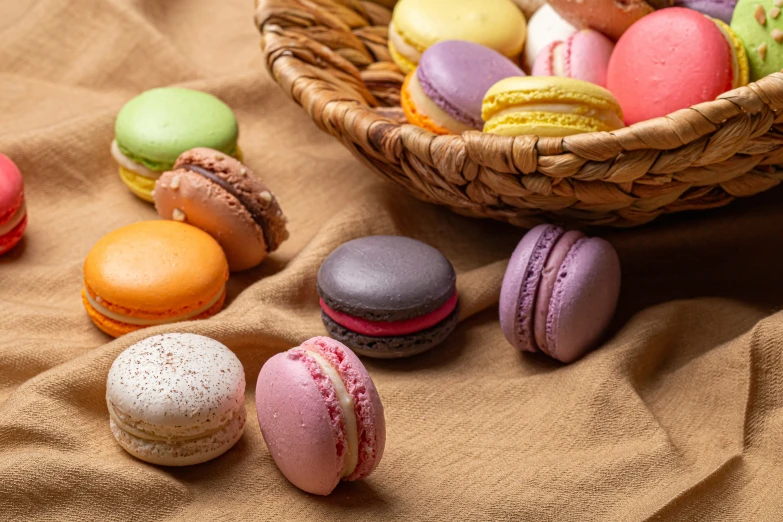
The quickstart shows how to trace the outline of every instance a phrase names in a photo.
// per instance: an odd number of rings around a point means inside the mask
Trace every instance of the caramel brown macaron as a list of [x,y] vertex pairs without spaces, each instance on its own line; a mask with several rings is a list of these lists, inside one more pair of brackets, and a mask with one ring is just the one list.
[[180,155],[172,170],[161,175],[156,184],[154,194],[155,207],[161,217],[191,224],[205,231],[215,238],[224,250],[231,271],[241,271],[258,265],[287,238],[286,219],[275,196],[264,183],[239,161],[221,152],[205,148],[194,148]]

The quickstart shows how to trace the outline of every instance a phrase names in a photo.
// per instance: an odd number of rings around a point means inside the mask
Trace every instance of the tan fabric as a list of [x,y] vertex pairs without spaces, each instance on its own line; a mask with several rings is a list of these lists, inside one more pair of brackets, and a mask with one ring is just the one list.
[[[773,312],[783,304],[783,191],[777,190],[719,211],[668,218],[644,229],[609,232],[606,237],[619,248],[625,272],[622,300],[612,336],[600,350],[568,368],[516,352],[502,339],[495,305],[506,260],[523,232],[504,225],[468,219],[417,201],[375,177],[283,95],[264,73],[250,1],[17,0],[0,2],[0,149],[18,162],[26,180],[30,225],[24,243],[0,263],[0,519],[51,520],[425,520],[781,520],[783,501],[778,485],[783,477],[783,314]],[[269,183],[290,218],[291,239],[259,269],[231,276],[228,309],[210,321],[155,328],[112,342],[91,324],[80,303],[81,263],[92,244],[115,227],[155,217],[154,209],[134,197],[121,185],[109,152],[114,117],[124,101],[145,88],[176,83],[216,93],[237,111],[247,163]],[[256,376],[266,358],[323,331],[315,291],[316,268],[329,252],[347,239],[378,233],[410,235],[439,247],[453,262],[459,274],[464,320],[446,345],[407,361],[366,361],[385,403],[388,427],[387,453],[372,478],[341,486],[327,499],[296,491],[276,470],[258,430],[253,402]],[[225,343],[238,354],[247,372],[248,430],[236,448],[211,463],[185,469],[163,469],[132,459],[112,440],[104,398],[106,374],[114,358],[132,342],[169,329],[207,334]]]

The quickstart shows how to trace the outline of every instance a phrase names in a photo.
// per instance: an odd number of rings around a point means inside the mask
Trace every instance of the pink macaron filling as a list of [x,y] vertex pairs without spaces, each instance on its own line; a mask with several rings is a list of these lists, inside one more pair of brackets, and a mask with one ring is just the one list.
[[398,321],[371,321],[346,314],[332,309],[321,298],[320,303],[325,314],[338,324],[354,332],[364,335],[375,337],[389,337],[406,335],[422,331],[431,328],[447,318],[455,310],[458,300],[458,295],[456,291],[449,300],[442,306],[434,311],[415,318]]
[[356,469],[343,480],[353,481],[368,476],[376,467],[383,453],[385,442],[385,425],[382,412],[382,407],[377,397],[377,393],[366,370],[352,353],[350,356],[340,343],[328,338],[317,337],[304,342],[300,348],[304,350],[311,350],[320,354],[337,370],[347,390],[353,398],[357,424],[359,445]]

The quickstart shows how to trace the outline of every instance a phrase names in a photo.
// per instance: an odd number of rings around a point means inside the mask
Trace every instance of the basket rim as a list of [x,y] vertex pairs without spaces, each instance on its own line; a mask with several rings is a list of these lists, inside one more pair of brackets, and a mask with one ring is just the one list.
[[[360,41],[356,35],[376,29],[385,50],[387,28],[372,24],[370,16],[354,28],[337,15],[352,9],[357,17],[367,4],[381,4],[380,0],[256,0],[255,22],[263,37],[261,45],[269,74],[291,99],[302,106],[319,128],[340,140],[352,153],[374,171],[407,189],[421,199],[442,204],[469,215],[491,217],[519,224],[524,216],[575,213],[577,221],[592,221],[595,216],[621,213],[623,207],[630,207],[620,219],[632,224],[642,224],[665,212],[716,207],[770,188],[781,181],[773,166],[783,163],[783,133],[771,128],[783,121],[783,73],[776,73],[722,94],[716,99],[610,132],[592,132],[557,138],[528,135],[509,137],[474,131],[441,136],[406,122],[399,106],[383,105],[364,82],[379,70],[394,76],[394,86],[401,86],[404,75],[392,62],[377,59],[365,40]],[[350,61],[357,46],[376,60],[362,66]],[[567,178],[572,185],[564,196],[556,190]],[[329,38],[338,33],[346,37],[340,48]],[[752,171],[758,180],[741,179]],[[710,193],[709,188],[721,189],[720,193]]]

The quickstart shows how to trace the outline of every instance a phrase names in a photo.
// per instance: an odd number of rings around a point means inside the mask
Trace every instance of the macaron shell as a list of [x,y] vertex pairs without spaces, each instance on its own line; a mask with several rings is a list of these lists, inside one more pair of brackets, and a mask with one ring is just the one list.
[[396,30],[405,41],[423,51],[437,42],[447,40],[464,40],[478,43],[496,50],[509,57],[516,57],[521,51],[526,37],[526,21],[519,8],[510,0],[484,0],[477,2],[470,0],[401,0],[396,4],[393,14],[393,21]]
[[575,27],[562,18],[552,7],[549,3],[546,3],[529,19],[527,37],[524,52],[524,66],[527,71],[531,71],[535,61],[539,54],[548,46],[557,41],[564,41],[577,31]]
[[376,321],[393,321],[409,319],[434,311],[444,305],[456,293],[456,275],[451,264],[438,250],[422,242],[402,236],[369,236],[344,243],[330,254],[319,269],[317,279],[318,294],[330,308],[353,316]]
[[[155,205],[159,215],[165,219],[173,219],[175,210],[182,212],[186,222],[207,232],[218,241],[225,252],[231,271],[245,270],[261,263],[268,256],[267,248],[262,232],[246,208],[232,195],[214,183],[196,173],[183,170],[165,172],[159,179],[155,192]],[[176,178],[176,190],[171,186]]]
[[233,112],[226,104],[211,94],[182,88],[167,87],[149,90],[130,100],[119,112],[115,126],[116,139],[121,151],[132,160],[156,171],[163,171],[170,168],[182,152],[199,146],[211,148],[234,155],[238,136],[238,127]]
[[501,329],[508,342],[518,349],[533,352],[537,351],[533,335],[533,324],[535,300],[537,290],[549,251],[565,231],[559,227],[547,224],[538,226],[527,232],[515,249],[511,257],[503,279],[499,304],[499,316]]
[[724,36],[730,47],[732,58],[732,70],[733,88],[737,88],[748,84],[750,80],[750,69],[748,57],[743,44],[736,32],[731,29],[731,27],[719,19],[713,18],[713,20]]
[[0,153],[0,226],[13,216],[21,205],[24,199],[24,193],[23,178],[16,164],[6,156]]
[[620,263],[615,249],[605,240],[598,238],[586,238],[577,242],[571,250],[560,268],[549,308],[547,327],[547,338],[548,350],[551,356],[565,363],[571,362],[581,357],[598,342],[610,323],[615,311],[620,291],[621,275]]
[[365,335],[352,331],[331,319],[326,313],[322,312],[322,320],[330,336],[348,346],[354,351],[362,356],[381,359],[403,358],[417,355],[425,352],[442,343],[454,331],[459,321],[459,305],[448,317],[436,325],[421,331],[406,335],[390,337],[377,337]]
[[266,444],[275,463],[286,478],[297,487],[309,493],[327,495],[334,489],[340,480],[343,465],[337,454],[337,439],[334,434],[328,409],[321,392],[307,367],[298,359],[285,352],[272,357],[263,366],[258,377],[256,392],[256,404],[259,424]]
[[156,180],[136,173],[121,167],[120,166],[119,171],[120,178],[123,182],[134,195],[145,201],[152,203],[154,200],[153,196]]
[[142,439],[122,430],[114,421],[110,419],[110,428],[115,438],[124,450],[138,459],[153,464],[165,466],[187,466],[203,463],[218,457],[225,453],[235,445],[243,435],[246,419],[246,413],[244,407],[230,424],[218,432],[204,438],[178,443],[174,442],[154,441]]
[[[783,31],[783,16],[771,17],[770,13],[775,7],[775,0],[738,0],[731,22],[731,26],[743,43],[745,48],[750,65],[750,80],[755,81],[783,69],[783,46],[771,37],[774,30]],[[755,17],[756,11],[759,6],[764,9],[765,21],[763,25],[758,22]]]
[[193,226],[173,221],[147,221],[125,226],[105,236],[92,248],[84,263],[84,279],[88,290],[104,301],[107,308],[114,305],[130,311],[168,314],[185,312],[189,309],[196,309],[212,300],[223,287],[228,277],[228,265],[223,252],[218,243],[209,235]]
[[[127,323],[114,320],[102,314],[92,307],[87,298],[85,288],[82,291],[82,302],[88,315],[97,327],[107,334],[116,338],[131,332],[144,328],[144,326],[134,325]],[[211,307],[200,314],[188,319],[191,320],[197,320],[206,319],[213,316],[222,310],[226,297],[226,291],[224,289],[216,302]],[[177,316],[173,312],[170,314],[163,314],[158,317],[164,319]]]
[[9,232],[0,237],[0,256],[14,248],[21,240],[26,229],[28,219],[26,215],[21,222]]
[[492,85],[505,78],[513,76],[524,76],[524,72],[514,63],[505,56],[494,50],[472,42],[451,40],[436,43],[423,53],[416,71],[417,77],[425,94],[452,117],[479,130],[484,126],[481,117],[481,106],[484,95]]
[[106,398],[122,412],[138,421],[162,428],[174,428],[175,433],[194,426],[203,431],[217,428],[224,424],[227,418],[244,407],[245,376],[243,366],[234,353],[221,343],[205,336],[186,333],[175,333],[149,337],[129,347],[115,359],[108,373]]
[[671,113],[715,98],[732,87],[732,58],[731,49],[721,31],[712,20],[695,11],[682,8],[670,8],[653,13],[637,23],[626,32],[617,44],[610,60],[607,78],[607,85],[617,98],[625,114],[625,122],[629,125]]
[[643,17],[653,12],[652,8],[645,0],[548,0],[553,8],[567,21],[576,27],[582,29],[589,28],[594,29],[608,36],[614,40],[618,40],[629,27]]

